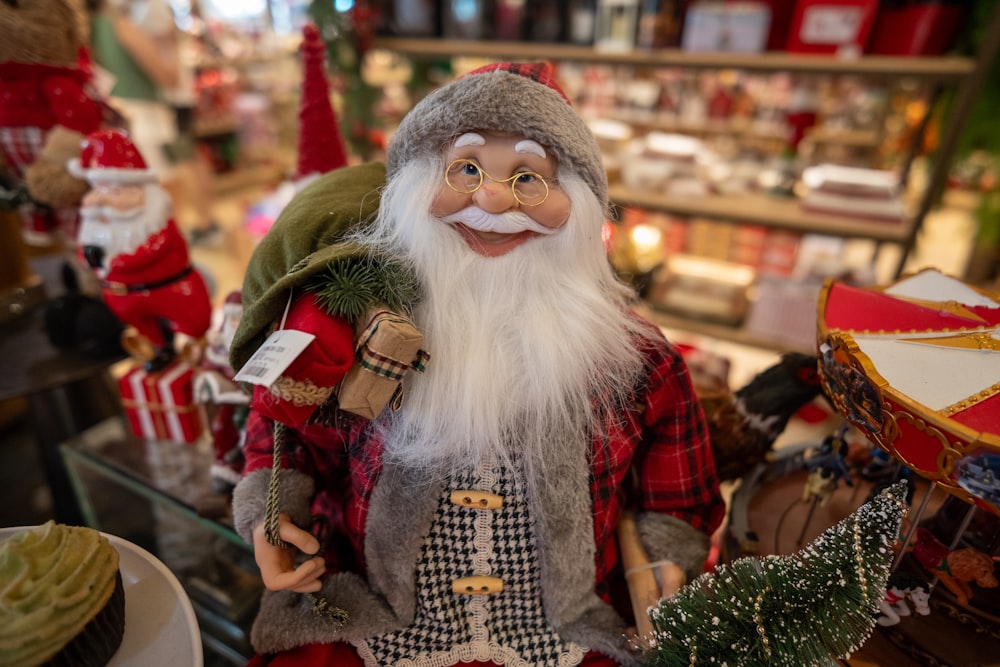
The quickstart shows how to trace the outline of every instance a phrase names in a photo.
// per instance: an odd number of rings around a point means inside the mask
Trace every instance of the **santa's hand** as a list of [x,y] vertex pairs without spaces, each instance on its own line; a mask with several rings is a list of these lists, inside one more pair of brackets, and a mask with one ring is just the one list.
[[320,578],[325,573],[325,564],[322,557],[316,556],[295,567],[296,554],[300,551],[306,554],[317,554],[320,546],[318,540],[308,532],[301,529],[294,525],[286,514],[280,514],[279,519],[279,537],[290,546],[283,548],[268,543],[263,522],[254,528],[253,537],[255,559],[259,567],[264,585],[271,591],[288,590],[300,593],[318,592],[322,586]]
[[661,590],[661,594],[663,598],[670,597],[686,584],[686,575],[684,571],[674,563],[670,561],[659,561],[655,566],[656,579],[660,586]]

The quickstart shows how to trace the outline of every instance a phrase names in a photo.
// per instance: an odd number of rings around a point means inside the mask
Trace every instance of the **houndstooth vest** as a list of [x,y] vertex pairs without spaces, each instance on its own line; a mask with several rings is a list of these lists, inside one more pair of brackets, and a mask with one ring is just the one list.
[[400,667],[443,667],[466,661],[489,661],[506,666],[570,667],[581,662],[587,649],[561,639],[546,621],[541,600],[541,580],[535,536],[522,481],[506,467],[485,465],[452,478],[452,487],[441,495],[430,532],[424,541],[416,572],[417,601],[415,619],[407,628],[358,642],[355,646],[368,667],[391,664]]

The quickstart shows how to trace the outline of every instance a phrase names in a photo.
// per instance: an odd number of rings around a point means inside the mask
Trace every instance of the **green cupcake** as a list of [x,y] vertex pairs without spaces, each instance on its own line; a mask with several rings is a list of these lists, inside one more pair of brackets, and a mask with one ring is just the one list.
[[59,667],[104,667],[121,645],[125,625],[124,589],[119,567],[119,554],[104,536],[94,529],[62,525],[51,521],[41,526],[19,532],[0,544],[0,666],[35,667],[43,664]]

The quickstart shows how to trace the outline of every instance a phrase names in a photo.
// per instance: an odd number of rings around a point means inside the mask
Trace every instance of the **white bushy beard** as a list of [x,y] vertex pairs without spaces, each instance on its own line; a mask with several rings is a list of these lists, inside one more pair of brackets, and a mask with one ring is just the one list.
[[614,277],[600,238],[604,215],[598,200],[580,178],[562,174],[560,184],[573,202],[570,217],[562,230],[550,237],[534,237],[502,257],[483,257],[473,251],[453,228],[426,212],[443,173],[443,163],[408,165],[386,186],[375,227],[363,242],[409,260],[420,284],[423,298],[413,314],[430,357],[425,374],[409,373],[405,381],[402,408],[397,412],[386,411],[379,424],[384,428],[386,458],[438,477],[485,462],[515,465],[515,453],[528,468],[529,481],[545,481],[543,449],[581,442],[600,426],[600,415],[609,416],[633,387],[644,365],[634,337],[643,335],[626,312],[630,292]]
[[102,247],[105,252],[103,263],[106,268],[114,257],[123,254],[132,254],[153,234],[163,229],[171,213],[171,202],[168,194],[160,185],[148,184],[144,186],[145,202],[142,206],[126,211],[118,211],[109,207],[81,207],[80,212],[81,221],[77,237],[78,244],[82,246],[89,245]]

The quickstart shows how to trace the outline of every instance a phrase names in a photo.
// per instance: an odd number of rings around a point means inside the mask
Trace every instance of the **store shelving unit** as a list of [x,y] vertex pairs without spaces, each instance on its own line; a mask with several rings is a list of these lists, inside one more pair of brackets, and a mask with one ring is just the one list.
[[[417,59],[453,58],[460,57],[628,66],[638,71],[658,68],[723,69],[803,75],[852,75],[886,82],[909,78],[930,86],[932,99],[948,88],[956,91],[950,117],[941,129],[938,147],[931,161],[926,187],[907,201],[908,215],[897,222],[807,211],[796,200],[755,193],[686,197],[673,196],[612,183],[610,197],[617,206],[628,206],[690,218],[703,218],[731,224],[752,224],[785,231],[872,240],[880,247],[886,243],[900,248],[897,275],[903,271],[907,257],[913,249],[925,217],[931,211],[943,191],[961,130],[1000,46],[1000,8],[985,29],[981,51],[975,58],[953,56],[935,57],[860,56],[852,58],[780,52],[749,54],[723,53],[693,53],[676,49],[609,51],[584,46],[531,42],[475,41],[395,37],[377,38],[374,46]],[[841,133],[818,131],[811,140],[875,149],[878,139],[865,132]],[[747,339],[745,332],[693,321],[688,326],[698,332],[739,341]],[[662,129],[651,116],[626,112],[619,120],[646,129]],[[698,135],[714,132],[747,132],[753,129],[706,125],[693,128],[672,128]],[[921,141],[926,118],[912,144]],[[935,106],[928,103],[928,119]],[[672,318],[677,324],[685,318]]]
[[[728,135],[750,139],[769,140],[777,142],[784,142],[786,138],[779,128],[757,126],[724,121],[692,122],[660,118],[653,112],[622,109],[615,112],[617,119],[635,128],[644,130],[686,134],[694,136]],[[839,144],[872,149],[878,146],[880,139],[879,134],[872,131],[845,129],[829,129],[822,126],[814,126],[806,131],[805,139],[816,143]]]
[[790,231],[869,239],[877,241],[900,243],[905,241],[911,221],[876,221],[804,210],[796,200],[751,193],[716,195],[701,198],[671,196],[615,184],[608,189],[611,199],[620,205],[630,205],[648,209],[666,211],[678,216],[701,217],[723,221],[740,222]]
[[457,57],[506,58],[530,60],[544,60],[649,67],[671,67],[713,69],[737,69],[808,74],[854,74],[884,78],[913,77],[945,81],[957,81],[969,75],[976,69],[976,60],[959,57],[920,57],[864,56],[849,59],[817,55],[770,52],[753,54],[715,53],[695,53],[674,49],[610,51],[583,46],[534,42],[480,41],[385,37],[375,40],[374,46],[416,57]]

